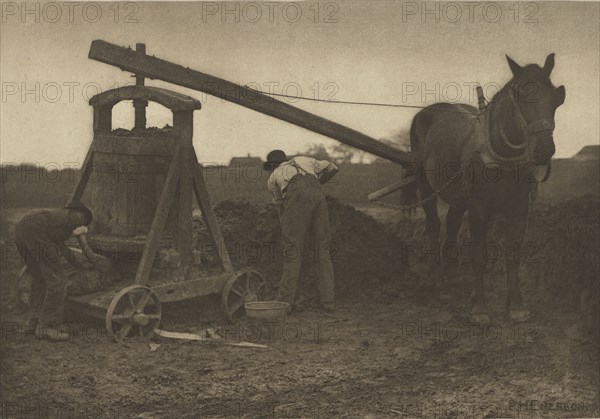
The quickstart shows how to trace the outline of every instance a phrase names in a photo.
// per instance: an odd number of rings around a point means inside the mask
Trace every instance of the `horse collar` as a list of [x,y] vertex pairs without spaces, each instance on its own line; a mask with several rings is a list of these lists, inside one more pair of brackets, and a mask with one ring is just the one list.
[[[554,122],[549,119],[540,119],[528,124],[525,119],[513,96],[512,90],[510,90],[510,94],[517,113],[524,125],[526,138],[523,144],[516,145],[507,140],[502,129],[500,129],[500,139],[509,147],[513,149],[523,149],[523,153],[514,157],[501,156],[495,149],[491,141],[491,137],[490,116],[494,102],[490,103],[484,110],[480,111],[477,120],[480,127],[479,141],[483,143],[479,149],[482,160],[485,165],[507,165],[517,163],[526,163],[531,161],[530,156],[530,137],[535,134],[545,131],[554,129]],[[551,170],[551,162],[546,167],[546,172],[541,182],[545,182],[549,177]],[[483,118],[479,117],[483,114]]]
[[523,162],[528,161],[529,153],[528,143],[526,142],[522,145],[515,145],[507,140],[504,136],[502,130],[499,132],[501,140],[511,148],[516,149],[523,149],[522,153],[513,157],[508,157],[500,155],[495,149],[491,139],[491,130],[490,117],[494,103],[494,102],[487,106],[483,112],[482,133],[483,151],[481,154],[483,161],[486,165],[493,165],[491,164],[504,165],[519,162]]

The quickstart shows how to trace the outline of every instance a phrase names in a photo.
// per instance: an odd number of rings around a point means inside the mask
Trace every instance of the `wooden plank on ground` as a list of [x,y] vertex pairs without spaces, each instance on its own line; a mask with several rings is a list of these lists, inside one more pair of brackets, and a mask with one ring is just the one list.
[[210,329],[205,330],[203,334],[197,334],[177,332],[172,332],[159,329],[155,329],[155,334],[161,337],[175,339],[197,341],[214,342],[236,347],[255,348],[265,349],[269,347],[263,344],[259,344],[251,342],[242,341],[238,342],[229,341],[219,336],[213,331]]

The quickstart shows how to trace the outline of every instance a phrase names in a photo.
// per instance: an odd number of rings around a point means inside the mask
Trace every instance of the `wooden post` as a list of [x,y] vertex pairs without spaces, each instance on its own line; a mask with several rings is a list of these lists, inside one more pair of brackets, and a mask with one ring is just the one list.
[[193,153],[193,115],[192,111],[178,111],[173,113],[173,120],[174,134],[179,142],[180,147],[179,168],[180,172],[179,181],[177,215],[176,220],[177,228],[176,241],[175,246],[180,254],[182,265],[185,266],[191,264],[193,259],[192,250],[192,213],[193,209],[192,202],[193,176],[194,168],[191,161]]
[[169,214],[169,210],[173,201],[179,176],[179,144],[175,149],[165,182],[153,220],[143,252],[141,260],[136,273],[134,284],[141,285],[145,285],[149,277],[156,252]]
[[193,148],[191,156],[195,163],[193,173],[194,192],[203,216],[204,221],[207,226],[209,233],[220,259],[223,268],[225,272],[233,272],[234,270],[215,214],[212,205],[208,191],[203,177],[202,168],[197,159],[198,158]]
[[[146,108],[148,105],[148,101],[142,100],[134,100],[133,105],[135,109],[135,123],[134,130],[140,131],[146,129]],[[146,54],[146,48],[145,44],[141,43],[136,43],[136,52],[142,56]],[[145,80],[144,76],[136,74],[136,86],[144,86]]]
[[[93,140],[86,154],[81,170],[81,174],[78,183],[70,197],[70,201],[79,201],[82,197],[92,172],[93,168],[94,140]],[[111,131],[112,127],[112,106],[95,106],[93,109],[93,126],[94,136],[98,133],[107,133]]]
[[93,124],[93,128],[94,134],[99,133],[110,133],[112,129],[112,106],[94,106]]
[[77,185],[70,197],[69,202],[74,201],[80,201],[82,197],[90,177],[93,167],[94,142],[92,139],[92,143],[88,150],[81,169],[81,175]]

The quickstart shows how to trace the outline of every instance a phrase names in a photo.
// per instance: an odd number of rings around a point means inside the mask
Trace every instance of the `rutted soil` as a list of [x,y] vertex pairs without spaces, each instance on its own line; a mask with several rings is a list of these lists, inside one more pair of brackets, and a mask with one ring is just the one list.
[[[555,205],[535,204],[528,233],[529,240],[538,244],[537,262],[523,266],[523,291],[531,312],[531,321],[513,325],[502,316],[504,288],[502,261],[492,264],[485,283],[492,309],[492,324],[484,327],[471,324],[468,318],[470,270],[463,262],[458,280],[444,284],[445,298],[421,293],[428,276],[424,265],[416,258],[401,258],[401,240],[422,241],[423,219],[409,218],[382,226],[367,216],[337,202],[329,201],[335,243],[339,242],[339,259],[335,266],[339,309],[329,316],[310,308],[314,291],[308,274],[305,286],[309,309],[293,316],[274,329],[275,335],[254,325],[226,326],[215,314],[219,303],[210,298],[166,306],[163,329],[197,333],[208,323],[223,335],[222,343],[184,342],[156,338],[157,348],[139,340],[114,345],[103,336],[103,325],[75,317],[71,342],[50,343],[17,333],[25,313],[15,302],[15,274],[20,266],[18,260],[2,258],[2,316],[3,326],[1,384],[3,417],[18,417],[18,408],[50,417],[194,418],[199,417],[431,417],[443,418],[487,417],[590,417],[599,416],[599,347],[597,310],[598,294],[598,200],[587,197]],[[278,243],[280,234],[275,209],[237,202],[224,202],[216,208],[229,250],[255,248],[254,243]],[[274,287],[281,270],[281,258],[239,250],[233,261],[238,267],[247,266],[260,270]],[[237,348],[225,344],[247,339],[267,344],[267,349]],[[6,214],[2,214],[2,237],[4,246],[10,240]],[[205,232],[199,219],[195,227],[199,241]],[[503,229],[499,220],[491,237]]]

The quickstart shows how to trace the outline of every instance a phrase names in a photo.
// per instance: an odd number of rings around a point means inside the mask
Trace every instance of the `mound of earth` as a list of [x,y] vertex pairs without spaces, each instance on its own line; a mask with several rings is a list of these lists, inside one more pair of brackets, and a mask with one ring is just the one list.
[[530,218],[526,240],[535,244],[537,257],[533,258],[531,263],[525,265],[525,275],[540,289],[556,302],[568,308],[578,308],[585,317],[586,322],[593,322],[597,317],[599,311],[600,291],[600,275],[598,255],[600,251],[600,202],[598,196],[587,195],[553,205],[536,203],[533,208],[533,213]]
[[[333,260],[337,296],[348,297],[362,295],[373,296],[397,293],[405,273],[406,265],[398,253],[402,243],[393,233],[369,216],[329,196],[328,203],[332,233],[331,255]],[[269,284],[272,291],[275,291],[282,272],[283,260],[281,241],[281,231],[276,207],[272,205],[257,206],[246,201],[234,200],[226,200],[218,204],[215,209],[228,250],[236,269],[248,268],[255,269],[263,275]],[[316,297],[316,284],[312,257],[304,257],[299,289],[300,295],[308,299]],[[194,225],[196,236],[196,247],[201,249],[204,243],[209,243],[208,231],[200,219],[196,219]],[[306,249],[304,254],[311,255],[310,249]]]
[[148,127],[142,130],[131,130],[123,128],[118,128],[111,131],[111,135],[122,136],[154,136],[173,135],[173,127],[167,124],[161,128],[155,127]]

